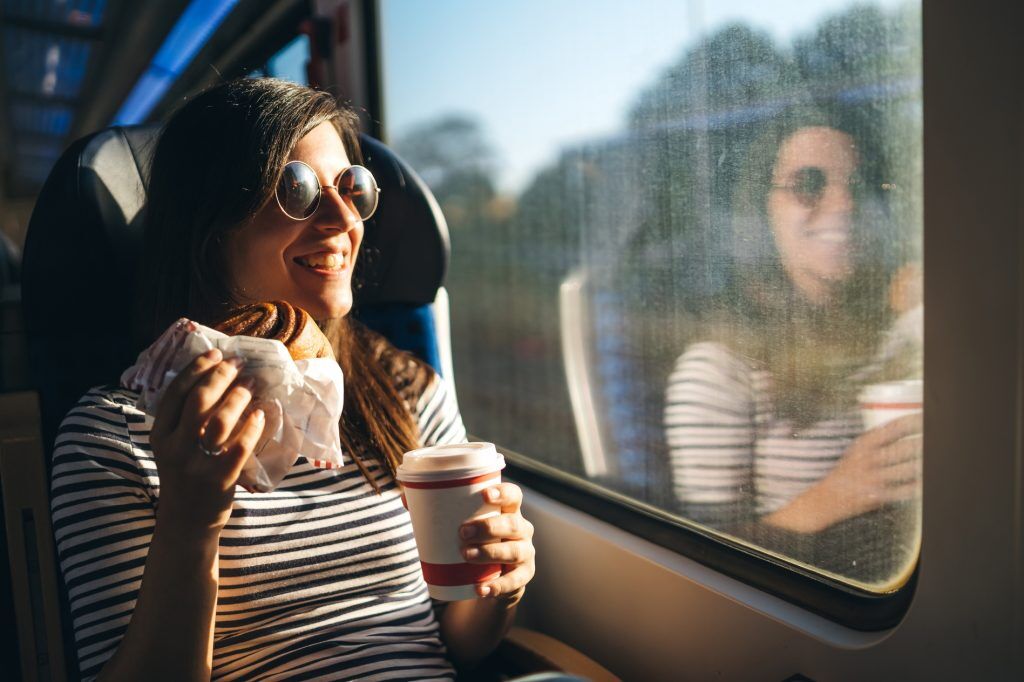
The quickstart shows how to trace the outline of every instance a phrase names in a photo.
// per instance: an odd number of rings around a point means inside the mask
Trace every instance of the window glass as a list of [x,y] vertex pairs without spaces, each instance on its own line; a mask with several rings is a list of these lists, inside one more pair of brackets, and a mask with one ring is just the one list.
[[307,66],[310,58],[310,42],[308,36],[303,34],[295,38],[268,60],[265,70],[267,76],[291,81],[308,86]]
[[920,535],[922,294],[920,6],[901,2],[664,1],[551,3],[413,2],[382,2],[384,85],[390,142],[430,184],[448,220],[453,248],[449,276],[456,386],[467,426],[473,434],[732,538],[864,589],[883,592],[903,584],[916,562]]

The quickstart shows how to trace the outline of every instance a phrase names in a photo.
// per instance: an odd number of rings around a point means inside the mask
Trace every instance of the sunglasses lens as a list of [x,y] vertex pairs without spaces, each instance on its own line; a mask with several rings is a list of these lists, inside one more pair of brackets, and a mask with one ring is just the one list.
[[794,194],[800,203],[809,208],[816,207],[823,195],[827,182],[826,176],[822,168],[812,167],[804,167],[797,172],[793,188]]
[[285,165],[276,192],[277,199],[283,211],[290,217],[300,220],[310,217],[318,206],[320,195],[320,186],[315,174],[307,165],[294,161]]
[[338,190],[344,196],[361,220],[367,220],[372,216],[376,209],[378,201],[378,189],[374,178],[368,169],[361,166],[352,166],[344,171],[338,181]]

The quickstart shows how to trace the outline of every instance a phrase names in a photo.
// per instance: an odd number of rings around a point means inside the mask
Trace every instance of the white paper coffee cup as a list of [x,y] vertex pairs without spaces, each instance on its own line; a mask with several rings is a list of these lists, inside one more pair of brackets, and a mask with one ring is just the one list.
[[868,385],[860,392],[859,401],[865,430],[869,430],[905,415],[921,412],[923,405],[923,380],[905,380]]
[[480,492],[500,482],[505,460],[492,443],[475,442],[427,447],[406,453],[396,473],[411,519],[424,577],[431,597],[446,601],[478,598],[475,586],[500,577],[501,564],[473,564],[465,561],[460,550],[459,528],[467,519],[491,516],[500,513],[500,506],[484,502]]

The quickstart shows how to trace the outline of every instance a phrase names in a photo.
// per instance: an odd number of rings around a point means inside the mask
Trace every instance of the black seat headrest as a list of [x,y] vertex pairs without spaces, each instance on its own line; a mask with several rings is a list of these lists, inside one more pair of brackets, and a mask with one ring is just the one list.
[[[130,317],[135,297],[146,185],[159,131],[157,127],[114,127],[73,142],[54,166],[39,196],[27,232],[22,271],[22,302],[34,382],[40,393],[45,443],[51,445],[61,418],[93,385],[116,382],[121,372],[132,363],[140,349],[132,346]],[[366,226],[363,249],[355,275],[355,304],[357,309],[392,303],[422,304],[432,302],[443,281],[449,250],[447,229],[433,196],[412,170],[382,143],[367,136],[359,136],[366,164],[383,190],[378,211]]]

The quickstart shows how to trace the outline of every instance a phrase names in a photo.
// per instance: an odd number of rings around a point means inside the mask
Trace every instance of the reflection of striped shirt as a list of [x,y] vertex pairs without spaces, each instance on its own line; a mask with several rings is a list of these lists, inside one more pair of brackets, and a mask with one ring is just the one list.
[[666,394],[665,425],[670,452],[675,493],[693,519],[715,526],[745,520],[775,511],[821,479],[833,468],[848,445],[863,429],[855,411],[840,418],[820,421],[794,432],[793,423],[775,416],[771,402],[771,375],[765,370],[754,367],[719,343],[705,342],[692,345],[678,360],[670,378]]
[[[219,560],[220,582],[215,623],[213,677],[217,679],[453,679],[422,575],[408,517],[392,477],[374,464],[368,466],[384,493],[378,496],[351,460],[338,470],[318,469],[300,457],[277,491],[253,495],[237,487],[231,519],[221,535]],[[54,453],[52,514],[62,568],[69,595],[81,670],[84,678],[92,679],[117,648],[131,617],[154,527],[160,484],[148,439],[153,420],[135,408],[137,393],[104,387],[90,391],[64,421]],[[435,375],[415,407],[423,444],[465,441],[465,432],[453,397]]]

